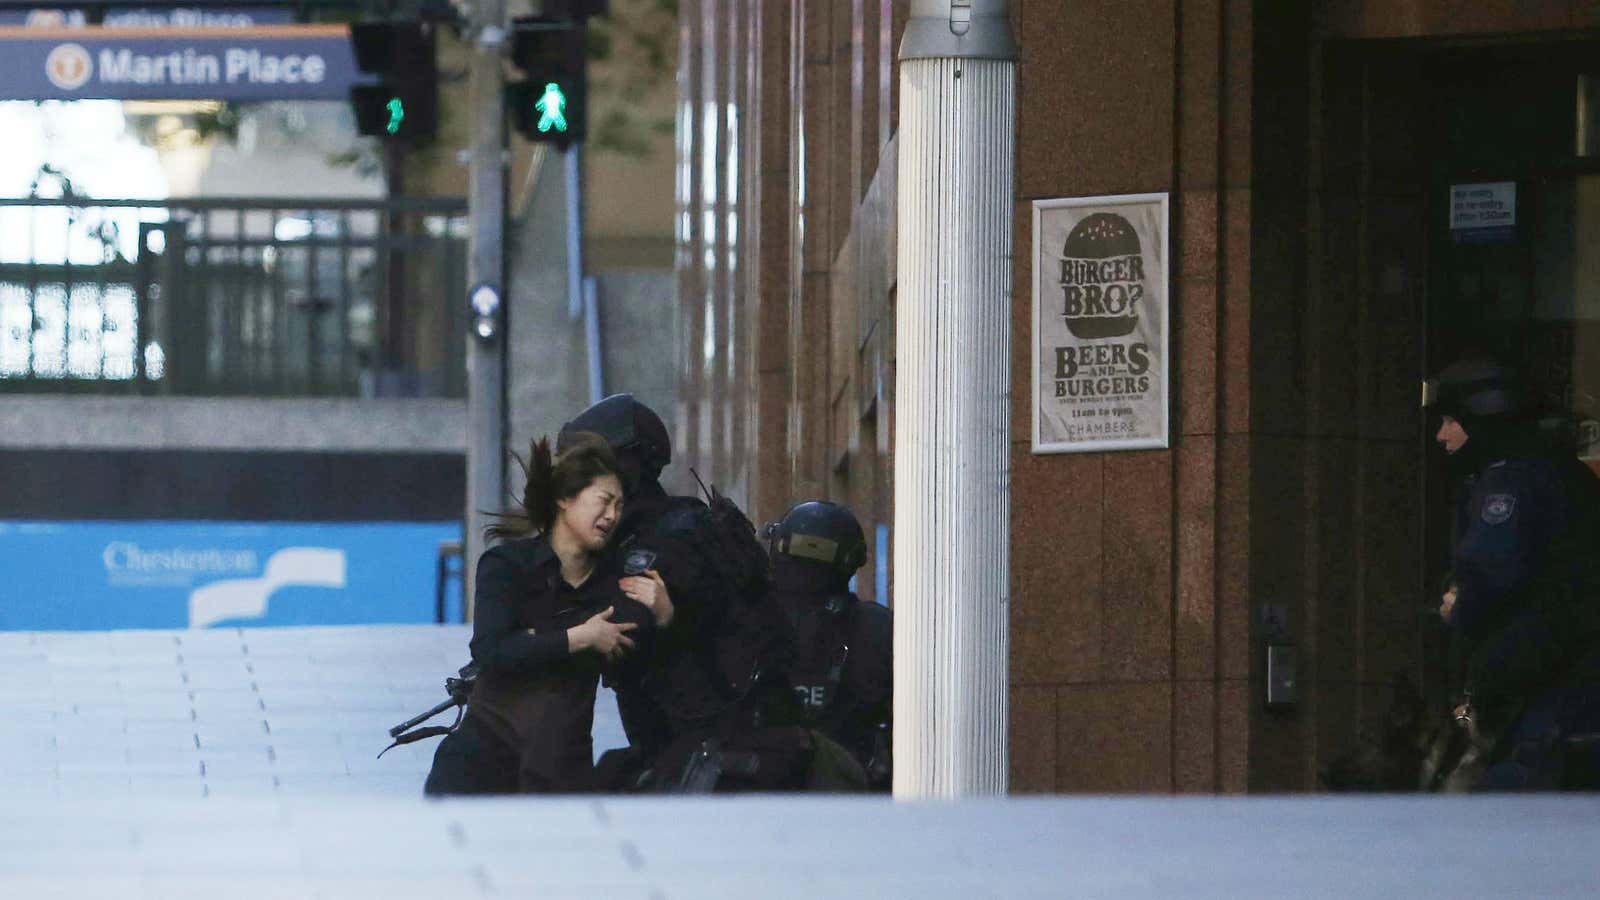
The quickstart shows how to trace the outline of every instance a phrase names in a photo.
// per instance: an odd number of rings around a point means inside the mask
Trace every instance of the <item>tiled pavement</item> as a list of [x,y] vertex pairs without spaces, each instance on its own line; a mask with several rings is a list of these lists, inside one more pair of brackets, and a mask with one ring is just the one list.
[[[0,635],[0,898],[443,898],[493,896],[617,898],[907,897],[1593,897],[1600,891],[1600,802],[1584,797],[1422,798],[1050,798],[911,804],[864,798],[527,798],[428,803],[417,795],[434,741],[374,759],[388,727],[442,698],[442,678],[465,660],[465,629],[422,626],[306,629]],[[614,710],[604,706],[597,719],[597,746],[620,741]]]
[[[444,679],[468,659],[465,626],[372,626],[364,627],[48,633],[0,632],[0,709],[5,710],[0,739],[0,771],[16,781],[6,793],[18,799],[59,800],[108,797],[302,796],[356,795],[417,796],[438,739],[399,747],[376,759],[388,742],[387,729],[445,699]],[[597,711],[596,740],[598,749],[625,744],[609,691]],[[451,712],[428,724],[449,724]]]

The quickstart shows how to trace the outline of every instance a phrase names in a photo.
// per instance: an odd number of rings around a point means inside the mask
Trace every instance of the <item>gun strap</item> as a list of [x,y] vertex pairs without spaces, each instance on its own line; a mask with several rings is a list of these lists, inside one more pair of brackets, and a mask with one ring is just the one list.
[[720,749],[720,741],[713,738],[704,741],[693,751],[685,762],[683,772],[674,788],[669,789],[669,793],[692,794],[711,793],[721,777],[723,769],[723,755]]
[[847,614],[832,621],[821,630],[828,643],[833,643],[841,630],[846,640],[838,642],[837,647],[831,655],[826,675],[827,689],[822,700],[821,708],[816,711],[815,718],[820,720],[832,712],[837,698],[844,671],[850,655],[850,646],[848,642],[852,637],[851,627],[854,621],[855,607],[847,607]]
[[457,706],[457,716],[451,726],[431,726],[403,733],[395,737],[393,742],[377,755],[379,759],[390,750],[398,746],[412,743],[433,737],[450,734],[458,729],[463,720],[466,705]]

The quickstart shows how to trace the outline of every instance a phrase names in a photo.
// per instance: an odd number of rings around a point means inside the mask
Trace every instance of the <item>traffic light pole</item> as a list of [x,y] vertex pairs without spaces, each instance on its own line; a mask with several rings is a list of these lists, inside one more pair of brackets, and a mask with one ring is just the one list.
[[[469,251],[468,280],[461,302],[472,285],[488,284],[504,297],[504,226],[506,210],[506,141],[503,104],[504,74],[502,59],[506,20],[506,0],[478,0],[470,5],[474,46],[471,64],[472,85],[473,139],[469,164]],[[487,339],[475,332],[467,334],[467,394],[468,412],[467,491],[463,543],[464,600],[468,616],[472,617],[476,562],[484,547],[483,531],[489,513],[505,505],[505,340],[504,301],[500,302],[500,324]]]
[[582,142],[576,142],[563,151],[566,178],[567,216],[568,315],[570,321],[585,320],[585,340],[588,371],[589,403],[597,403],[603,398],[598,315],[594,297],[590,294],[593,286],[585,276],[582,235],[583,231],[583,215]]
[[581,143],[576,143],[564,149],[563,156],[565,175],[567,208],[566,233],[568,280],[568,315],[570,320],[577,320],[583,313],[583,298],[582,219],[583,207],[581,165]]

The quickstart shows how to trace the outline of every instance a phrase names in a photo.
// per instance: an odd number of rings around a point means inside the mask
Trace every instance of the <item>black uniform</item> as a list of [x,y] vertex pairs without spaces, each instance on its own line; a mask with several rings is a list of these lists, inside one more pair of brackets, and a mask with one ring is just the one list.
[[1471,738],[1456,775],[1487,767],[1477,787],[1526,789],[1564,787],[1568,740],[1592,719],[1600,726],[1600,681],[1600,481],[1560,439],[1560,430],[1543,429],[1537,407],[1515,371],[1492,359],[1468,358],[1453,363],[1423,384],[1423,405],[1441,416],[1437,439],[1452,451],[1449,464],[1464,478],[1457,499],[1448,590],[1455,589],[1454,604],[1448,615],[1464,701],[1457,719]]
[[882,605],[862,602],[852,592],[821,597],[795,598],[797,656],[791,677],[792,688],[804,712],[804,721],[849,751],[862,768],[872,789],[888,789],[891,775],[890,755],[892,719],[893,675],[892,653],[893,629],[892,613]]
[[[666,584],[676,611],[671,625],[658,631],[651,651],[632,668],[607,674],[607,684],[616,690],[619,710],[630,745],[628,758],[602,761],[606,780],[615,788],[670,787],[662,780],[674,777],[679,761],[704,739],[727,741],[760,726],[760,711],[774,701],[791,707],[782,678],[793,655],[786,625],[762,596],[737,596],[718,555],[721,551],[707,505],[695,498],[669,496],[655,481],[647,481],[629,498],[612,547],[620,566],[627,573],[656,569]],[[653,780],[643,785],[638,779],[647,772]]]
[[648,610],[619,591],[618,573],[603,556],[584,585],[574,588],[562,580],[559,559],[543,536],[505,542],[486,551],[478,562],[472,656],[480,671],[461,728],[443,738],[424,790],[430,794],[576,791],[589,787],[592,758],[592,719],[601,659],[597,654],[571,655],[565,631],[609,607],[614,608],[612,621],[639,624],[629,636],[645,648],[653,621]]
[[1564,748],[1556,744],[1565,734],[1588,727],[1578,720],[1592,717],[1600,658],[1600,479],[1578,460],[1513,441],[1510,446],[1480,448],[1481,470],[1466,480],[1458,503],[1451,583],[1458,590],[1451,620],[1463,653],[1463,687],[1484,729],[1501,735],[1484,788],[1558,787]]
[[797,723],[811,734],[815,750],[807,786],[820,790],[853,791],[888,788],[892,775],[890,741],[892,690],[892,616],[887,608],[861,602],[850,589],[850,581],[868,558],[864,533],[853,513],[845,506],[822,500],[808,500],[792,506],[782,518],[763,529],[768,545],[768,574],[772,599],[791,624],[796,658],[790,674],[791,692],[799,707]]
[[[613,449],[622,468],[627,501],[612,546],[622,572],[633,575],[654,568],[666,583],[675,611],[674,620],[657,634],[658,643],[632,667],[609,674],[607,683],[614,687],[630,747],[602,757],[600,783],[619,790],[656,789],[707,790],[723,784],[712,772],[726,761],[725,771],[753,771],[749,786],[767,790],[787,786],[799,744],[810,754],[810,740],[803,729],[765,729],[761,720],[772,696],[779,706],[795,704],[783,679],[793,647],[783,615],[769,603],[765,588],[765,555],[747,518],[730,501],[712,492],[710,506],[695,498],[667,496],[657,479],[671,459],[670,435],[658,414],[629,394],[616,394],[595,403],[564,425],[558,437],[558,448],[582,433],[598,434]],[[710,765],[694,764],[695,777],[680,777],[695,759]]]

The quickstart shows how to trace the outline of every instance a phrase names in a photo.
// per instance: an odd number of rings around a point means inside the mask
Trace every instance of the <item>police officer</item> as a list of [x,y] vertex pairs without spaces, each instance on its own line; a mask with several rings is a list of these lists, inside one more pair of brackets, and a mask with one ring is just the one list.
[[1467,360],[1451,365],[1424,386],[1424,405],[1440,416],[1435,437],[1462,479],[1455,510],[1451,568],[1438,611],[1456,638],[1463,698],[1455,717],[1474,737],[1487,771],[1478,783],[1480,789],[1552,789],[1584,779],[1581,749],[1568,741],[1591,729],[1600,664],[1600,479],[1572,453],[1542,439],[1526,394],[1509,368],[1489,360]]
[[892,615],[886,606],[862,602],[850,589],[849,581],[866,560],[867,550],[860,523],[846,506],[815,500],[798,503],[765,529],[770,551],[772,592],[795,626],[796,652],[790,681],[807,723],[847,750],[863,770],[870,788],[887,791],[891,783]]
[[[658,478],[671,458],[670,435],[657,413],[628,394],[617,394],[592,405],[563,427],[558,441],[590,431],[609,443],[624,472],[625,512],[613,539],[613,551],[621,556],[623,592],[656,610],[656,640],[630,665],[607,673],[631,747],[601,759],[599,781],[617,790],[677,789],[692,758],[733,750],[761,726],[762,711],[770,708],[775,694],[783,694],[792,641],[765,595],[765,556],[749,522],[726,500],[718,499],[711,507],[697,498],[667,495]],[[760,748],[739,750],[731,768],[760,770],[751,787],[783,789],[799,776],[802,736],[765,732]],[[671,601],[666,608],[653,603],[647,579],[659,576]],[[701,765],[701,778],[692,789],[712,789],[721,776]]]

